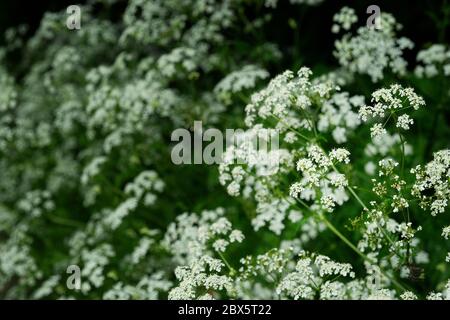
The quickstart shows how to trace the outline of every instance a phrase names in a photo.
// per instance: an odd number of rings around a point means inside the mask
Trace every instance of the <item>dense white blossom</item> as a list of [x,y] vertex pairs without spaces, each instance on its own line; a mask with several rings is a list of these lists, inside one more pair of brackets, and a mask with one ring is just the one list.
[[[407,62],[402,56],[404,50],[413,48],[413,44],[408,38],[396,38],[396,31],[401,29],[401,25],[397,23],[395,19],[391,14],[383,12],[380,17],[381,28],[368,28],[364,26],[359,27],[354,35],[347,33],[339,40],[335,41],[335,55],[342,66],[347,68],[353,72],[369,75],[373,82],[377,82],[382,79],[387,68],[398,75],[404,75],[406,71]],[[335,17],[336,21],[342,25],[342,29],[348,30],[352,23],[356,22],[354,14],[350,8],[346,8]],[[333,24],[333,32],[339,32],[340,29],[338,24]]]
[[415,68],[415,73],[418,77],[423,78],[421,77],[431,78],[442,74],[445,76],[450,76],[450,49],[442,44],[433,44],[428,48],[420,51],[417,55],[417,60],[420,64]]
[[333,21],[334,23],[332,27],[332,32],[335,33],[339,33],[341,28],[346,31],[350,30],[352,25],[358,21],[356,14],[354,9],[349,7],[343,7],[340,11],[333,16]]
[[[35,32],[19,26],[6,32],[0,56],[0,298],[13,299],[363,299],[450,299],[448,206],[450,199],[450,156],[445,108],[449,102],[450,51],[447,44],[433,44],[418,52],[414,73],[407,69],[405,53],[414,46],[409,39],[397,37],[401,27],[390,13],[381,12],[381,28],[355,27],[360,12],[345,6],[328,21],[333,33],[345,33],[334,43],[338,69],[303,54],[310,10],[324,0],[291,0],[286,4],[276,0],[236,1],[206,0],[193,1],[171,0],[93,0],[82,6],[82,29],[72,32],[65,27],[66,11],[46,13]],[[171,132],[182,127],[190,134],[195,120],[224,131],[234,128],[233,140],[221,155],[220,164],[187,166],[170,164]],[[80,269],[80,290],[70,289],[68,265]],[[282,38],[268,35],[273,31],[282,33]],[[302,64],[311,60],[311,69]]]
[[442,150],[434,153],[434,159],[424,166],[417,166],[410,171],[415,175],[416,180],[412,188],[412,194],[420,200],[420,206],[423,208],[430,208],[432,216],[445,211],[450,194],[449,180],[450,174],[450,150]]

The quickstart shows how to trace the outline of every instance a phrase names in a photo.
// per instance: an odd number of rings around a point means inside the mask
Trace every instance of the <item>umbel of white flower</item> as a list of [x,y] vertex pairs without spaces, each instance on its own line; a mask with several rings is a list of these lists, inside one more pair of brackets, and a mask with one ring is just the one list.
[[[390,13],[383,12],[380,16],[380,28],[369,28],[363,25],[357,29],[355,34],[347,33],[340,39],[335,42],[335,49],[334,54],[337,58],[342,66],[353,72],[361,74],[367,74],[373,82],[377,82],[384,78],[384,73],[388,70],[401,76],[406,73],[407,62],[402,56],[404,49],[413,49],[413,43],[407,38],[403,37],[396,39],[396,32],[401,29],[401,25],[397,23],[394,17]],[[342,30],[346,31],[350,30],[352,24],[357,21],[354,10],[345,6],[341,11],[334,16],[335,23],[331,30],[336,33]]]

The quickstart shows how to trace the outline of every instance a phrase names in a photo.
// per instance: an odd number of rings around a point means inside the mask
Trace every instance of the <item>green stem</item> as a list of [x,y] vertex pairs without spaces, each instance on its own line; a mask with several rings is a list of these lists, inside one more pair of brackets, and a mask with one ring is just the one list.
[[300,136],[300,137],[309,142],[311,141],[311,139],[304,135],[296,129],[291,126],[285,122],[280,118],[272,114],[270,115],[279,121],[282,122],[292,131]]
[[398,129],[399,138],[400,136],[401,150],[401,177],[403,180],[404,173],[405,155],[405,141],[402,134],[401,134],[399,130]]
[[81,228],[84,226],[82,223],[72,220],[61,217],[48,213],[47,212],[46,217],[52,222],[61,225],[72,227]]
[[[368,209],[366,205],[364,203],[359,197],[353,189],[352,187],[348,186],[347,188],[350,192],[366,211],[368,211]],[[377,225],[379,229],[386,238],[390,244],[394,247],[395,243],[394,242],[390,237],[378,223],[377,224]],[[402,258],[404,258],[400,253],[396,252],[396,256],[397,255]]]
[[[328,228],[346,244],[354,251],[365,260],[370,263],[372,264],[376,264],[376,262],[371,259],[364,254],[358,249],[354,246],[352,242],[347,238],[338,230],[334,227],[334,226],[324,215],[320,215],[320,218],[324,221]],[[406,291],[406,288],[401,284],[394,278],[383,271],[381,267],[379,267],[380,271],[380,273],[392,281],[392,283],[402,290]]]
[[236,272],[236,270],[230,265],[228,261],[222,253],[218,251],[218,253],[221,258],[225,264],[228,268],[230,272],[230,273],[234,275]]
[[349,191],[359,203],[365,210],[368,210],[367,206],[364,203],[356,193],[352,187],[351,186],[347,186],[347,188]]

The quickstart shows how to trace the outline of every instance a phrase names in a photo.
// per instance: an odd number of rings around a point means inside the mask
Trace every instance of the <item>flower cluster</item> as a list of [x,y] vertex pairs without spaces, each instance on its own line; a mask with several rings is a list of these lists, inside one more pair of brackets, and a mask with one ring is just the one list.
[[412,88],[404,88],[396,83],[388,88],[383,88],[376,91],[372,94],[371,105],[361,107],[359,111],[359,115],[362,121],[367,122],[370,118],[381,119],[382,122],[375,123],[370,129],[372,138],[375,138],[386,134],[387,132],[385,128],[391,117],[396,121],[396,127],[407,131],[414,122],[407,113],[401,113],[404,111],[411,108],[417,110],[425,105],[425,102],[423,98],[416,94]]
[[267,71],[257,66],[253,65],[247,65],[240,69],[230,73],[217,84],[214,90],[222,99],[227,99],[229,94],[237,94],[242,92],[242,91],[255,88],[256,84],[260,80],[266,79],[269,75]]
[[[340,64],[351,71],[361,74],[367,74],[373,82],[378,82],[383,78],[385,69],[389,69],[394,73],[400,75],[404,75],[406,71],[407,62],[402,56],[404,49],[412,49],[413,43],[407,38],[396,38],[396,31],[402,28],[391,14],[383,13],[380,17],[380,28],[369,28],[365,26],[359,27],[353,37],[351,33],[346,33],[340,40],[335,41],[335,55],[338,59]],[[338,24],[333,24],[333,32],[339,32],[341,28],[347,31],[357,19],[352,9],[345,7],[339,14],[335,15],[334,19]]]
[[445,45],[439,44],[433,44],[428,48],[420,51],[417,55],[417,60],[420,64],[415,69],[415,74],[420,78],[424,77],[431,78],[436,76],[442,74],[446,76],[450,76],[450,51]]
[[313,299],[318,293],[321,299],[344,299],[346,292],[345,284],[335,280],[324,280],[329,278],[346,277],[356,277],[349,264],[335,262],[326,256],[318,255],[309,256],[302,253],[295,267],[294,271],[289,273],[282,279],[277,288],[278,293],[297,299]]
[[297,169],[302,175],[302,180],[291,185],[290,190],[290,195],[295,198],[300,198],[305,200],[320,199],[319,202],[314,204],[314,209],[322,208],[324,211],[332,212],[336,204],[343,205],[341,204],[349,199],[344,188],[348,186],[348,181],[344,174],[337,171],[335,165],[339,163],[350,163],[349,157],[350,153],[345,149],[341,148],[332,150],[328,155],[317,145],[309,145],[306,150],[307,152],[307,158],[301,158],[297,163]]
[[349,98],[348,93],[339,93],[333,95],[329,101],[325,102],[321,110],[317,126],[318,131],[323,132],[332,132],[332,136],[336,143],[341,144],[348,141],[348,135],[352,133],[361,123],[361,121],[358,116],[357,110],[353,109],[363,107],[365,104],[363,96],[354,96]]
[[[379,28],[356,26],[362,12],[346,7],[328,17],[333,33],[343,33],[333,51],[339,67],[327,64],[309,43],[310,39],[310,16],[331,12],[315,5],[333,6],[324,0],[291,0],[286,4],[276,0],[169,0],[91,0],[82,6],[82,25],[80,31],[66,29],[66,11],[46,13],[36,31],[20,27],[6,31],[0,59],[0,298],[20,299],[450,299],[450,268],[448,208],[450,197],[450,162],[448,114],[449,47],[441,43],[425,47],[418,41],[419,52],[409,71],[404,53],[414,45],[409,39],[397,37],[401,27],[393,15],[382,11]],[[190,129],[197,120],[233,136],[218,164],[176,165],[170,161],[172,132],[181,128]],[[443,42],[445,23],[436,26]]]
[[410,170],[415,176],[416,180],[412,188],[412,195],[420,200],[420,206],[425,209],[426,208],[430,209],[432,215],[436,215],[445,211],[447,206],[448,200],[450,196],[450,150],[442,150],[435,153],[433,157],[433,160],[424,166],[419,165]]
[[358,19],[354,9],[349,7],[343,7],[340,11],[333,16],[333,21],[334,23],[332,27],[332,32],[335,33],[339,33],[341,29],[342,27],[342,29],[347,31],[351,29],[352,25],[358,21]]
[[[210,297],[210,291],[218,292],[225,290],[231,292],[233,281],[231,277],[223,273],[225,267],[229,268],[231,273],[233,271],[223,254],[231,243],[239,243],[243,241],[244,237],[241,231],[236,229],[232,229],[230,221],[223,217],[224,212],[223,208],[219,208],[213,211],[204,211],[199,217],[193,214],[183,214],[177,218],[177,223],[170,225],[164,238],[163,243],[181,265],[175,269],[175,276],[179,282],[178,286],[172,289],[169,294],[169,299],[189,299]],[[199,295],[200,288],[205,292]],[[216,259],[215,254],[220,257]]]

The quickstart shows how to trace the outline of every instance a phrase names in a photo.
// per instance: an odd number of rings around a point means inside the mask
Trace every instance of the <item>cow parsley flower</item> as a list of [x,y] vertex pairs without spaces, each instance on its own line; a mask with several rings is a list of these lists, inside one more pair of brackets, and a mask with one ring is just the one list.
[[428,300],[443,300],[443,298],[442,293],[441,293],[432,292],[428,294],[426,298]]
[[335,33],[339,33],[341,29],[341,28],[346,31],[350,30],[352,25],[358,21],[358,19],[354,9],[349,7],[343,7],[340,11],[333,16],[333,21],[334,23],[332,27],[332,32]]
[[349,97],[349,93],[343,92],[333,95],[329,101],[326,101],[321,109],[317,125],[317,129],[321,132],[326,132],[332,130],[333,139],[338,143],[344,143],[348,140],[348,135],[360,125],[361,121],[358,116],[357,112],[352,109],[364,106],[364,97],[358,96]]
[[219,252],[225,252],[226,249],[229,243],[225,240],[223,239],[219,239],[215,241],[212,246],[213,246],[214,250],[218,251]]
[[450,76],[450,49],[442,44],[433,44],[428,48],[420,51],[417,55],[417,60],[420,64],[415,68],[415,74],[420,78],[431,78],[441,74],[445,76]]
[[286,223],[285,219],[294,211],[291,204],[287,200],[281,199],[276,199],[266,202],[262,202],[258,203],[256,210],[257,215],[252,221],[252,225],[256,231],[267,225],[269,230],[273,232],[278,235],[280,235],[284,228]]
[[59,275],[55,275],[53,276],[52,276],[42,283],[40,287],[33,293],[33,299],[41,299],[47,297],[53,292],[54,288],[58,285],[60,280],[61,280],[61,276]]
[[424,166],[419,165],[412,169],[411,168],[411,173],[415,174],[415,182],[412,188],[412,195],[420,200],[419,205],[424,209],[428,208],[431,210],[431,214],[434,216],[445,211],[450,194],[450,186],[449,182],[450,174],[450,150],[442,150],[434,153],[433,160]]
[[383,121],[382,122],[376,123],[370,129],[372,138],[375,139],[386,135],[387,133],[385,128],[387,123],[391,117],[397,118],[396,126],[405,130],[408,130],[413,121],[406,113],[399,114],[404,110],[411,108],[417,110],[425,105],[423,98],[417,95],[412,88],[405,88],[395,83],[388,88],[383,88],[376,91],[372,94],[372,106],[364,106],[359,109],[359,116],[363,122],[367,122],[371,118]]
[[49,192],[45,190],[35,190],[29,192],[25,194],[25,197],[18,202],[17,206],[19,210],[32,217],[37,217],[41,216],[44,212],[50,212],[55,209],[55,204]]
[[[335,55],[342,66],[349,69],[350,71],[369,75],[373,82],[379,82],[384,76],[385,69],[389,69],[394,73],[400,75],[404,75],[406,71],[407,62],[402,56],[404,50],[413,48],[413,44],[408,38],[396,38],[396,31],[401,29],[401,25],[397,23],[395,19],[391,14],[383,12],[380,18],[381,26],[380,30],[373,28],[368,28],[365,26],[358,28],[355,35],[348,33],[335,42]],[[348,7],[343,12],[339,13],[336,18],[345,22],[343,29],[347,30],[356,19]],[[334,33],[341,30],[334,23],[332,30]]]
[[329,277],[353,277],[355,276],[350,265],[335,262],[326,256],[320,255],[301,253],[300,258],[297,263],[294,271],[288,274],[282,279],[277,288],[277,293],[286,295],[295,299],[313,299],[318,286],[321,288],[321,296],[330,298],[338,296],[342,297],[343,291],[342,286],[337,283],[332,283],[323,280]]
[[177,217],[176,222],[170,224],[163,239],[162,244],[168,251],[172,253],[174,261],[180,264],[186,265],[197,260],[203,255],[210,253],[211,248],[218,252],[224,252],[231,243],[242,242],[244,236],[241,230],[233,229],[230,221],[222,216],[226,213],[222,207],[215,210],[205,210],[199,215],[185,213]]
[[348,164],[350,162],[349,155],[350,157],[350,152],[344,148],[338,148],[336,149],[332,149],[330,153],[330,158],[332,161],[335,160],[342,163]]
[[417,300],[418,298],[413,292],[409,291],[406,291],[404,292],[400,295],[400,298],[403,300]]
[[259,80],[265,79],[270,75],[267,71],[257,66],[253,65],[247,65],[238,70],[230,73],[215,86],[214,91],[218,94],[222,96],[229,94],[233,94],[241,92],[248,89],[253,89],[256,85]]
[[405,130],[409,130],[411,124],[412,125],[414,123],[412,119],[410,118],[408,114],[404,114],[398,117],[396,126]]
[[85,293],[89,292],[93,287],[98,288],[103,285],[106,277],[104,271],[110,260],[115,254],[113,247],[109,244],[103,244],[91,250],[85,249],[82,250],[80,259],[83,266],[81,270],[81,275],[84,280],[81,286],[81,291]]
[[442,232],[442,236],[446,239],[448,240],[450,237],[450,226],[447,226],[443,228]]
[[179,282],[178,286],[171,289],[169,293],[169,299],[174,300],[191,300],[201,296],[197,292],[202,289],[205,291],[211,290],[218,291],[226,290],[230,291],[232,289],[233,281],[229,276],[219,274],[225,266],[220,260],[212,258],[208,256],[201,256],[198,260],[194,261],[188,266],[180,266],[175,269],[175,276]]
[[329,195],[324,195],[320,200],[320,202],[323,208],[328,212],[333,212],[335,207],[335,202],[333,196]]

